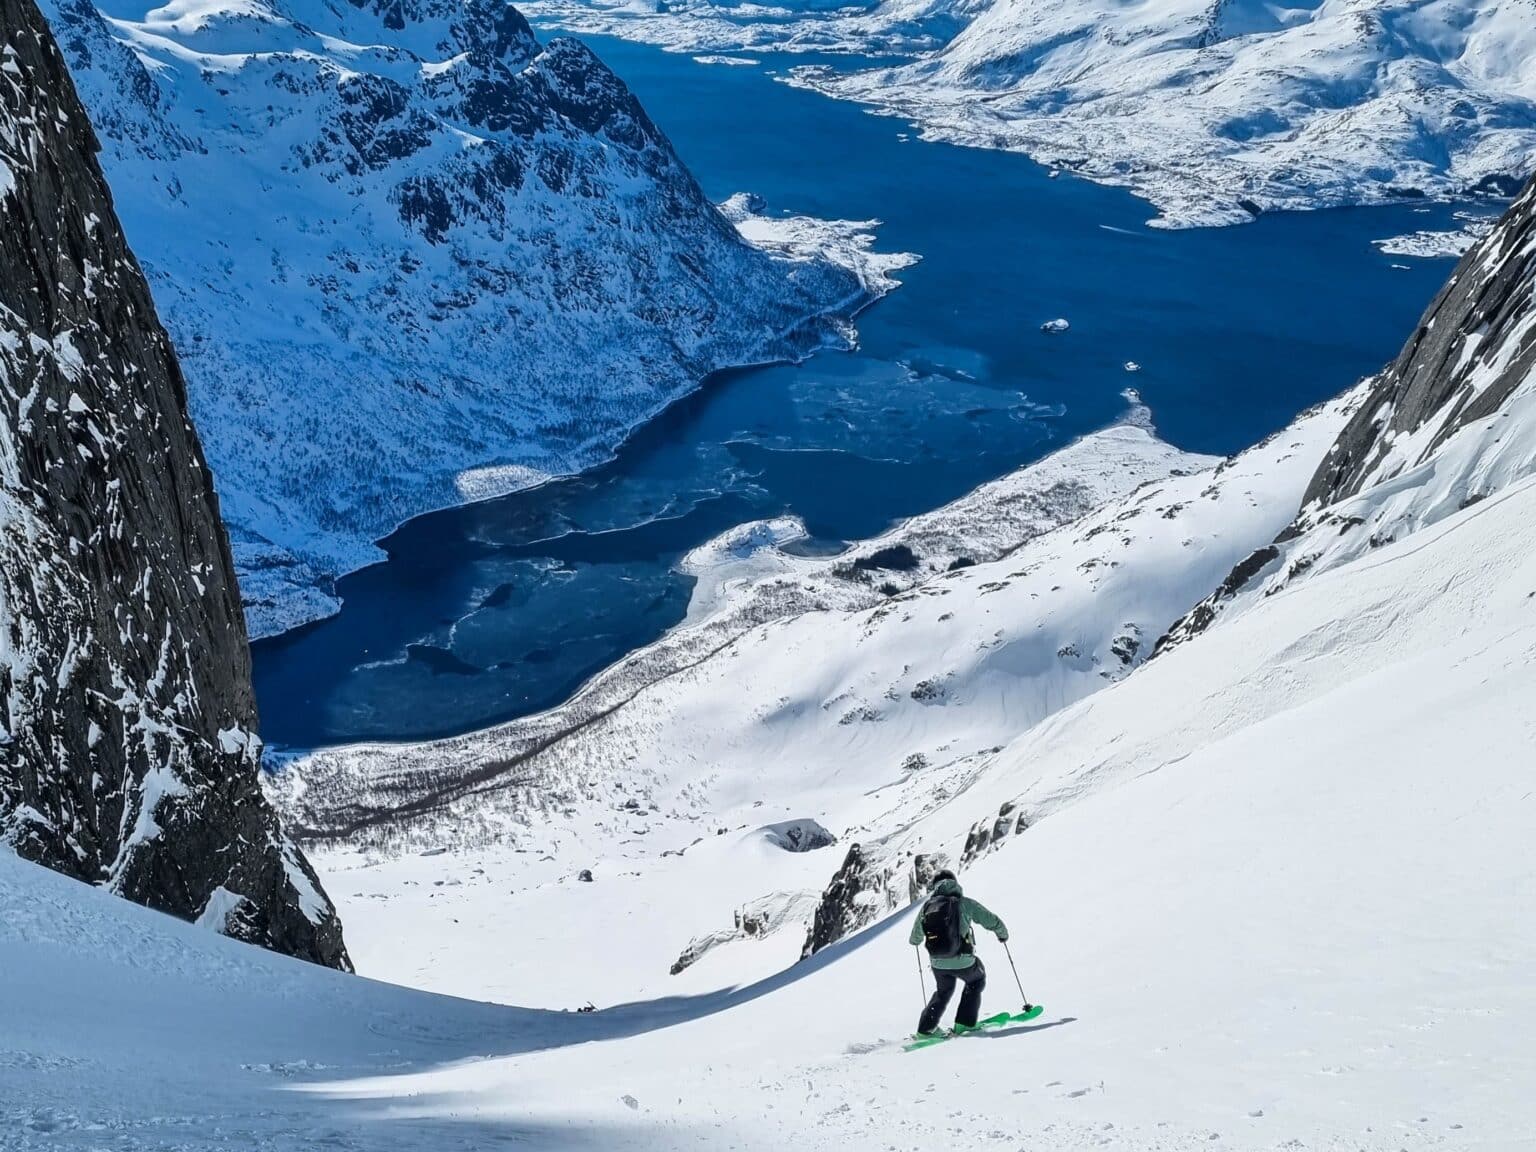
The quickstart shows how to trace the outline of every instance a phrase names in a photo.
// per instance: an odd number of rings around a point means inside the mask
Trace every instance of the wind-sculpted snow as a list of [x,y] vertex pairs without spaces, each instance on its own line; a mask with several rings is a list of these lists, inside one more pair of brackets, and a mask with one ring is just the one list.
[[1238,603],[1273,594],[1300,578],[1314,576],[1430,526],[1521,481],[1536,470],[1536,183],[1534,179],[1503,218],[1463,259],[1427,311],[1395,362],[1366,386],[1358,411],[1335,443],[1310,486],[1302,513],[1280,538],[1250,560],[1174,630],[1170,643],[1197,633]]
[[182,376],[142,275],[123,239],[95,154],[96,142],[46,25],[31,0],[0,0],[5,49],[0,69],[0,576],[0,841],[21,856],[221,932],[323,963],[347,966],[338,921],[312,870],[281,830],[256,781],[260,751],[245,631],[229,550],[207,466],[188,418]]
[[333,577],[379,558],[372,542],[408,516],[587,467],[606,457],[630,430],[722,366],[793,357],[849,339],[848,316],[889,286],[888,268],[847,232],[834,254],[753,248],[710,203],[625,86],[582,45],[567,39],[540,46],[517,11],[500,0],[323,3],[319,0],[179,0],[164,7],[126,0],[49,0],[51,16],[99,133],[125,230],[140,255],[188,377],[191,407],[217,477],[253,632],[262,635],[334,610]]
[[866,55],[917,54],[912,61],[881,68],[806,66],[794,71],[794,82],[910,119],[930,138],[1017,151],[1105,182],[1126,186],[1155,203],[1165,224],[1240,223],[1259,211],[1461,195],[1484,188],[1509,193],[1536,165],[1536,7],[1528,0],[1328,0],[1284,8],[1254,0],[1162,0],[1128,5],[1109,0],[896,0],[822,13],[816,5],[740,6],[685,3],[643,6],[609,0],[539,0],[530,10],[573,27],[651,40],[677,50],[834,51]]

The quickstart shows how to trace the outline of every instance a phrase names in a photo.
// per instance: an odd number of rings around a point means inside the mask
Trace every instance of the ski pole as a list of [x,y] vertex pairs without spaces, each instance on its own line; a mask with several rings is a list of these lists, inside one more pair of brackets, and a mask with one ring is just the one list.
[[1016,966],[1012,957],[1007,941],[1003,941],[1005,952],[1009,959],[1011,968],[1013,972],[1022,999],[1024,1003],[1024,1009],[1027,1013],[1032,1007],[1028,998],[1023,991],[1021,982],[1018,975]]
[[923,976],[923,968],[921,954],[914,949],[914,954],[917,964],[919,975],[920,987],[922,1002],[925,1008],[927,1004],[926,982]]

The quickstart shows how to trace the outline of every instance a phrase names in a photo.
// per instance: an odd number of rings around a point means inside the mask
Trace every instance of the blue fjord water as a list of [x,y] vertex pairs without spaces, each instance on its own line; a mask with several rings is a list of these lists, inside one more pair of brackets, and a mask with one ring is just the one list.
[[[342,580],[339,616],[255,646],[256,683],[266,739],[287,746],[433,737],[470,730],[558,704],[590,676],[682,619],[693,581],[672,569],[680,554],[739,523],[791,511],[824,543],[870,537],[900,518],[931,509],[1121,415],[1127,385],[1140,388],[1163,437],[1186,449],[1226,454],[1247,446],[1390,359],[1447,273],[1447,262],[1384,257],[1370,240],[1452,223],[1444,206],[1334,211],[1263,218],[1246,227],[1178,232],[1147,229],[1148,207],[1125,192],[1048,174],[1023,156],[915,141],[904,123],[774,81],[772,56],[759,67],[708,66],[643,45],[592,37],[592,45],[630,85],[713,198],[757,192],[773,211],[882,221],[880,247],[922,255],[897,291],[861,316],[858,351],[822,354],[803,364],[723,373],[633,437],[607,466],[524,493],[417,518],[382,543],[390,560]],[[1039,325],[1060,315],[1072,330],[1048,336]]]

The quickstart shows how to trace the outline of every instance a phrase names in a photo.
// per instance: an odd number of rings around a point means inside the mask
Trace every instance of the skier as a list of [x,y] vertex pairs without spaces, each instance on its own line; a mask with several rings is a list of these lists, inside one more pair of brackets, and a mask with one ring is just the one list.
[[935,875],[930,886],[930,894],[920,910],[911,932],[910,944],[926,946],[935,982],[935,990],[920,1018],[917,1031],[920,1037],[937,1034],[939,1021],[953,994],[957,980],[965,985],[955,1019],[956,1031],[973,1028],[977,1022],[986,975],[982,961],[975,955],[973,923],[978,923],[995,934],[1000,943],[1008,939],[1008,930],[1001,919],[977,901],[965,896],[953,872],[945,868]]

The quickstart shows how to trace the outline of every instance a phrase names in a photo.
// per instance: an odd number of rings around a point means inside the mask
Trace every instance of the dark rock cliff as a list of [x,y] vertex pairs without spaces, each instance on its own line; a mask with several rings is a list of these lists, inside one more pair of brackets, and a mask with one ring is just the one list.
[[[1334,445],[1308,490],[1303,507],[1330,505],[1360,492],[1370,483],[1384,479],[1384,465],[1396,473],[1425,461],[1459,430],[1500,410],[1518,385],[1536,369],[1536,329],[1529,324],[1536,301],[1536,181],[1532,180],[1492,233],[1468,252],[1427,310],[1394,363],[1377,378],[1364,403]],[[1391,469],[1387,458],[1404,438],[1416,438],[1412,452]]]
[[184,382],[139,267],[125,244],[95,155],[96,141],[47,26],[32,0],[0,0],[4,45],[0,69],[0,645],[0,839],[23,857],[239,938],[331,966],[349,967],[338,920],[307,861],[285,837],[258,784],[259,743],[244,621],[212,481],[187,415]]

